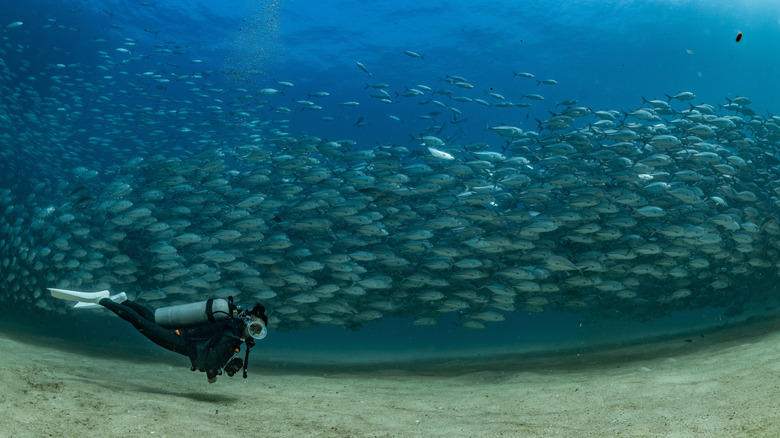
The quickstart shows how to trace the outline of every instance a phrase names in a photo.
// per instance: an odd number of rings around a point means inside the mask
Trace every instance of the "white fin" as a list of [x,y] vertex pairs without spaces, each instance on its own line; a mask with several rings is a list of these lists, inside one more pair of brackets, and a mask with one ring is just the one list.
[[77,301],[81,301],[89,303],[98,303],[103,298],[108,298],[110,295],[110,291],[106,290],[95,292],[84,292],[52,288],[47,288],[53,297],[66,300]]

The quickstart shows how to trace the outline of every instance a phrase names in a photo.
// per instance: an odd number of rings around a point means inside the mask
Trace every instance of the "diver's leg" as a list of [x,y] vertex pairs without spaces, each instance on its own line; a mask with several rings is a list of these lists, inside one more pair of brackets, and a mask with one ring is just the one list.
[[139,314],[145,319],[151,322],[155,322],[155,318],[153,313],[150,310],[143,306],[134,302],[127,300],[123,304],[129,307],[134,310]]
[[125,305],[127,302],[120,304],[115,302],[108,298],[100,299],[99,304],[115,313],[116,315],[129,322],[141,333],[153,342],[162,347],[183,355],[189,356],[186,342],[184,338],[175,334],[175,331],[164,328],[146,319],[133,309]]

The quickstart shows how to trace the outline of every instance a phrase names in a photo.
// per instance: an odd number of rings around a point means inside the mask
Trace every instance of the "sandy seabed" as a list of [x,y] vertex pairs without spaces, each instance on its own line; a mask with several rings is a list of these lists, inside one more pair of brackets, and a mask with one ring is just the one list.
[[0,331],[0,437],[209,437],[213,436],[292,437],[780,437],[780,333],[777,321],[751,327],[605,351],[556,354],[546,357],[507,356],[421,363],[403,362],[365,366],[271,362],[258,363],[261,356],[253,351],[249,379],[220,377],[216,384],[208,385],[203,374],[189,372],[187,359],[173,354],[163,362],[102,357],[31,343]]

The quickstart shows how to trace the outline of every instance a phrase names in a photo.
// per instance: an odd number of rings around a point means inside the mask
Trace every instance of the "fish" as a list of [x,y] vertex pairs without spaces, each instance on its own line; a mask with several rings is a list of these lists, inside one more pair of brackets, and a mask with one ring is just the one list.
[[696,98],[695,94],[691,92],[681,92],[671,96],[673,95],[666,95],[669,101],[673,99],[679,100],[682,101],[688,101],[692,100]]
[[494,132],[503,137],[514,138],[524,138],[526,135],[521,128],[505,125],[500,125],[486,128]]
[[265,95],[269,95],[278,94],[276,93],[284,94],[282,91],[272,88],[265,88],[258,90],[257,94]]
[[429,136],[424,136],[420,137],[420,141],[421,140],[423,145],[428,146],[444,146],[445,142],[441,139],[435,136]]
[[418,58],[424,61],[424,56],[412,51],[406,50],[402,52],[409,57]]
[[432,156],[439,159],[444,160],[453,160],[456,158],[451,154],[432,147],[428,147],[428,149]]
[[293,83],[286,81],[279,81],[274,79],[274,82],[284,87],[293,87],[294,85]]
[[371,73],[370,72],[365,65],[360,62],[356,62],[356,65],[364,72],[370,77],[371,77]]
[[[518,312],[567,311],[585,316],[636,319],[710,306],[731,306],[761,297],[775,283],[780,230],[776,212],[780,186],[780,165],[775,155],[780,118],[758,110],[747,96],[730,96],[719,102],[697,102],[693,91],[644,98],[634,107],[596,109],[588,103],[556,96],[557,105],[546,103],[543,96],[506,90],[480,79],[436,71],[369,84],[351,83],[337,89],[291,77],[295,82],[265,80],[261,69],[222,70],[178,43],[144,34],[111,35],[98,31],[83,38],[95,56],[71,61],[58,54],[48,67],[9,31],[2,47],[22,61],[0,65],[0,264],[4,268],[0,301],[49,313],[67,314],[75,311],[43,293],[45,287],[91,290],[122,290],[153,307],[223,296],[262,301],[269,313],[269,327],[295,331],[331,324],[351,331],[385,318],[405,317],[415,326],[431,326],[455,317],[463,327],[478,330],[513,319]],[[536,123],[525,118],[530,103],[555,112]],[[537,80],[563,93],[564,82]],[[378,126],[391,123],[395,140]],[[513,76],[534,80],[533,73],[513,72]],[[31,76],[46,87],[30,87]],[[442,87],[424,85],[439,79]]]

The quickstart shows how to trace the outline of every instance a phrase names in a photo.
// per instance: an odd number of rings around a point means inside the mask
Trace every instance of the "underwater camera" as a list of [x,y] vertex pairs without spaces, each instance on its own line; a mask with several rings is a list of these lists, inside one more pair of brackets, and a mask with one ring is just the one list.
[[241,358],[235,357],[226,364],[224,368],[224,372],[231,377],[243,367],[243,361]]
[[256,320],[252,321],[250,317],[245,317],[244,321],[246,325],[245,330],[245,336],[251,337],[255,339],[260,340],[266,337],[267,333],[267,329],[265,325],[261,322]]

